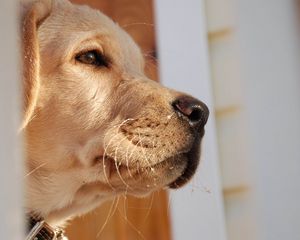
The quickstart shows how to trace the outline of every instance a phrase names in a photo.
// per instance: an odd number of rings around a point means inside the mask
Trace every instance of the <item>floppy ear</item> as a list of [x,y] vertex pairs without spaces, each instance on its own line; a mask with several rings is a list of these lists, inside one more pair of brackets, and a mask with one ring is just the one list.
[[39,76],[40,63],[39,48],[38,40],[37,35],[37,30],[40,24],[50,15],[52,6],[52,0],[40,0],[30,1],[26,0],[26,1],[21,2],[21,11],[22,31],[21,35],[22,39],[23,61],[23,102],[23,118],[22,122],[21,129],[24,129],[33,117],[34,113],[37,103],[39,92],[40,85]]

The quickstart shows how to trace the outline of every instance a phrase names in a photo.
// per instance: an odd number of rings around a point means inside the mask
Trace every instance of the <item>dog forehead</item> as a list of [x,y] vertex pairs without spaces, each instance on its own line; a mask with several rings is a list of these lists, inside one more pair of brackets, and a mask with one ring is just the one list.
[[65,50],[68,45],[74,45],[80,41],[84,41],[85,36],[88,38],[101,35],[109,39],[110,45],[114,45],[119,47],[124,56],[127,60],[132,59],[135,65],[143,65],[144,63],[143,57],[140,49],[127,32],[100,11],[90,8],[89,6],[73,4],[66,0],[53,0],[52,10],[50,16],[41,24],[39,31],[39,38],[41,49],[54,46],[54,48],[60,51],[59,48],[64,48],[60,50]]
[[40,28],[42,33],[46,34],[57,33],[68,35],[71,33],[75,33],[96,31],[102,34],[107,35],[113,36],[116,38],[120,38],[125,37],[124,31],[121,31],[121,28],[105,15],[99,11],[84,5],[79,5],[73,4],[65,0],[54,0],[52,5],[52,9],[49,17],[42,24]]

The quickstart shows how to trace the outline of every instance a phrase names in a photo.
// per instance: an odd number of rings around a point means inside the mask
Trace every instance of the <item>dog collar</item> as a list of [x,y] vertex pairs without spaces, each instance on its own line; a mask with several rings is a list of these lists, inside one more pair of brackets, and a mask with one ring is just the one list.
[[28,219],[27,225],[29,233],[28,234],[26,238],[26,240],[66,240],[68,239],[64,236],[64,232],[62,229],[58,228],[53,228],[42,219],[31,216]]

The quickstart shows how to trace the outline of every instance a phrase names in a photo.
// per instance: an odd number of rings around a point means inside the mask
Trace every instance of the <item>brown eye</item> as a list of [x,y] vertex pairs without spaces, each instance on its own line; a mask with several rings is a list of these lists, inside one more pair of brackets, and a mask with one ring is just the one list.
[[80,53],[75,57],[76,61],[78,61],[84,64],[91,65],[98,67],[107,67],[109,66],[109,62],[108,60],[103,54],[96,50],[91,50],[93,51],[89,51],[81,53]]

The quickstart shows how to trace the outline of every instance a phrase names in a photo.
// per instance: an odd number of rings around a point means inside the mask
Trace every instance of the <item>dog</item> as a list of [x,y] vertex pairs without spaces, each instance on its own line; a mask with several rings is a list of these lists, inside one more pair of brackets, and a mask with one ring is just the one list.
[[86,6],[76,5],[64,0],[23,0],[21,6],[21,39],[22,43],[24,104],[23,119],[21,129],[25,139],[25,205],[26,213],[38,216],[52,226],[59,226],[72,217],[86,213],[105,201],[121,194],[128,194],[136,196],[143,196],[162,188],[179,188],[191,179],[199,163],[200,147],[209,113],[207,106],[202,102],[186,94],[165,87],[147,78],[144,73],[144,60],[142,52],[133,40],[123,29],[102,13]]

